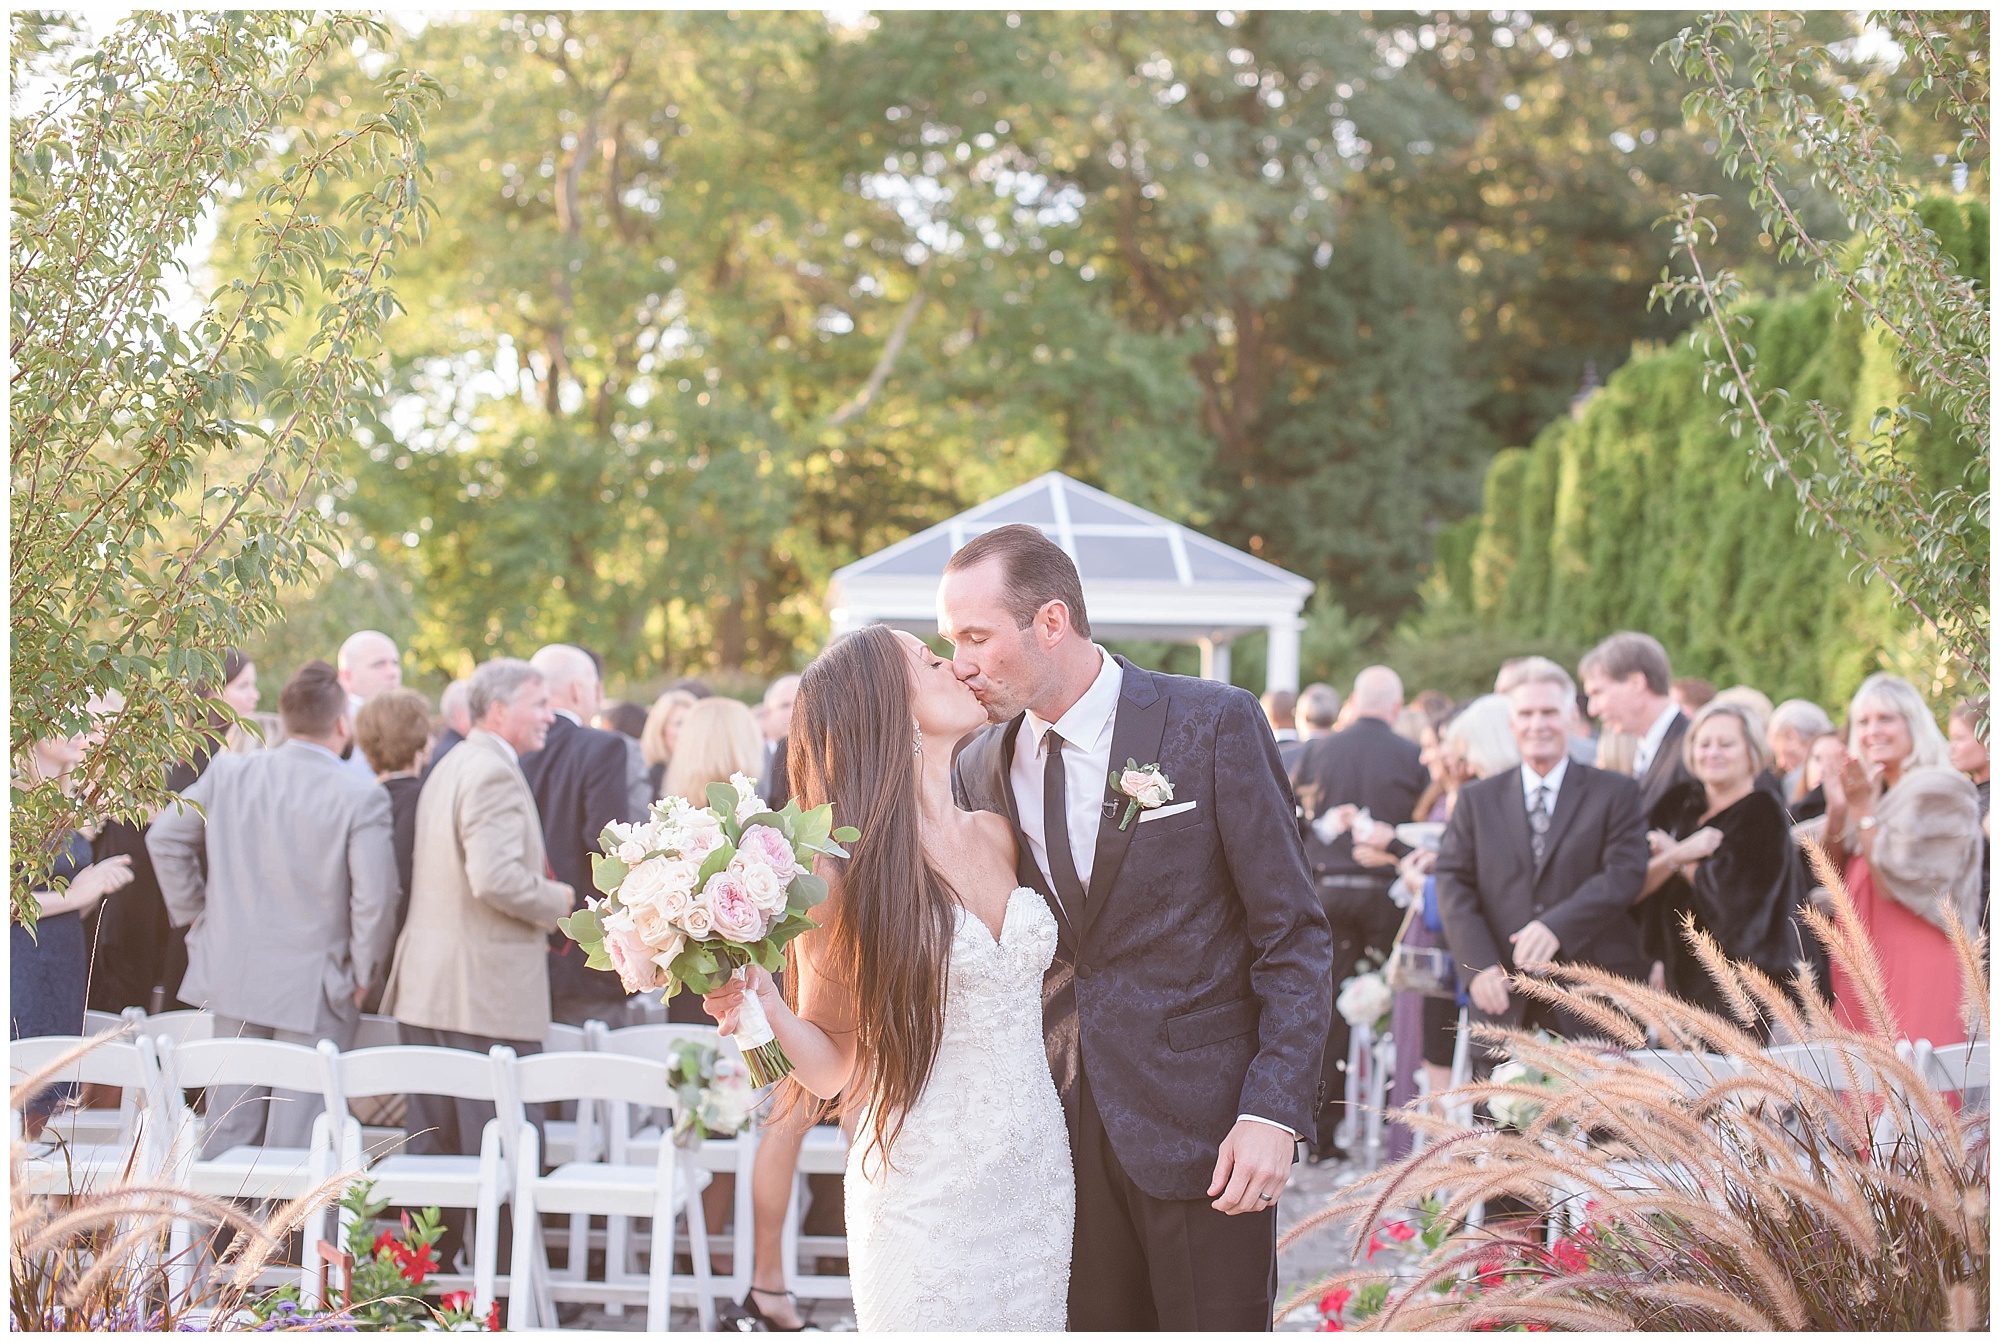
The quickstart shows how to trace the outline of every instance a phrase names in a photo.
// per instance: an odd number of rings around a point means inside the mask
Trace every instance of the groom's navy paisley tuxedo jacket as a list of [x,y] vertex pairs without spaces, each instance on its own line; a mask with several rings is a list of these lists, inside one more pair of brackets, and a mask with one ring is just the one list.
[[1330,933],[1307,870],[1291,793],[1271,734],[1256,700],[1243,690],[1203,680],[1150,673],[1120,658],[1124,678],[1113,729],[1112,768],[1157,762],[1174,786],[1173,804],[1195,803],[1191,809],[1118,828],[1127,801],[1106,786],[1088,895],[1081,910],[1064,910],[1022,836],[1008,772],[1025,717],[988,727],[960,750],[953,774],[960,806],[1005,814],[1015,824],[1020,881],[1042,893],[1059,923],[1059,944],[1044,984],[1044,1027],[1052,1071],[1075,1139],[1081,1066],[1120,1163],[1138,1188],[1158,1199],[1206,1198],[1218,1147],[1241,1115],[1256,1115],[1309,1135],[1319,1100],[1321,1057],[1331,1012]]

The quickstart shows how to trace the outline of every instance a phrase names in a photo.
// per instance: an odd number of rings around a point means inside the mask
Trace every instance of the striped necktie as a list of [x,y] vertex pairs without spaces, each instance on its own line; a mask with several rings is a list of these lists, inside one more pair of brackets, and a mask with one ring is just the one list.
[[1531,843],[1534,860],[1538,869],[1543,863],[1546,854],[1547,836],[1551,820],[1551,813],[1548,784],[1544,781],[1538,784],[1528,807],[1528,817],[1531,833]]

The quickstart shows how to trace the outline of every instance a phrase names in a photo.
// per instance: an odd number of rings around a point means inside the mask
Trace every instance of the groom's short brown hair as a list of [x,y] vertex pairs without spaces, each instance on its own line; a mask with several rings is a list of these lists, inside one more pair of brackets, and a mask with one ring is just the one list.
[[1068,611],[1072,627],[1085,640],[1092,638],[1080,578],[1071,557],[1035,525],[1011,524],[985,532],[968,542],[949,559],[945,573],[962,571],[990,559],[998,559],[1007,593],[1006,604],[1018,627],[1026,629],[1049,601],[1061,601]]

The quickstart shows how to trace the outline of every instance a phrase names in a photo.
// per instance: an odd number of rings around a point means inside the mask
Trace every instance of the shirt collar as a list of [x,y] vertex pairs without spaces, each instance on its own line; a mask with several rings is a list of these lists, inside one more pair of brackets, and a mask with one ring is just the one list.
[[495,744],[506,753],[511,761],[518,765],[520,756],[518,751],[503,737],[496,733],[483,729],[475,728],[472,736],[482,736]]
[[1546,776],[1537,776],[1525,762],[1519,767],[1524,796],[1531,799],[1538,788],[1547,787],[1551,793],[1559,793],[1566,773],[1568,761],[1567,756],[1559,760]]
[[1076,702],[1053,724],[1041,719],[1032,709],[1026,712],[1027,724],[1034,734],[1038,753],[1049,727],[1054,726],[1068,745],[1087,750],[1094,748],[1116,708],[1122,687],[1122,669],[1114,657],[1098,645],[1093,645],[1101,656],[1101,666],[1092,684]]
[[566,719],[573,724],[580,727],[584,725],[580,716],[570,710],[563,708],[556,708],[552,710],[556,716]]
[[287,744],[295,744],[301,747],[318,751],[338,763],[346,763],[340,755],[326,746],[317,742],[298,737],[288,738]]
[[1640,750],[1649,760],[1658,750],[1671,725],[1680,712],[1678,705],[1670,699],[1666,707],[1659,715],[1642,738]]

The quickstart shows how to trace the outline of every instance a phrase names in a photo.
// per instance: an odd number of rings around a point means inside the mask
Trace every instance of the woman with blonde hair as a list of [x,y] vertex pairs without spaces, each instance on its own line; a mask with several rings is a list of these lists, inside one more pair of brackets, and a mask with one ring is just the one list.
[[[1980,836],[1973,785],[1950,768],[1948,743],[1920,694],[1908,681],[1882,672],[1865,679],[1849,708],[1849,757],[1842,772],[1823,779],[1827,803],[1824,845],[1841,870],[1857,919],[1872,943],[1898,1034],[1938,1045],[1963,1042],[1967,1036],[1960,1014],[1958,960],[1945,928],[1954,916],[1969,936],[1976,933]],[[1836,965],[1832,974],[1837,1010],[1843,1021],[1863,1030],[1870,1026],[1858,988]]]
[[643,760],[646,765],[653,798],[658,799],[664,796],[664,777],[682,726],[689,711],[700,701],[688,690],[670,689],[658,696],[648,712],[639,738]]
[[763,737],[752,710],[741,702],[720,695],[699,701],[689,708],[681,725],[664,773],[661,796],[679,796],[698,806],[708,805],[706,789],[710,783],[727,783],[735,772],[758,778],[763,762]]

